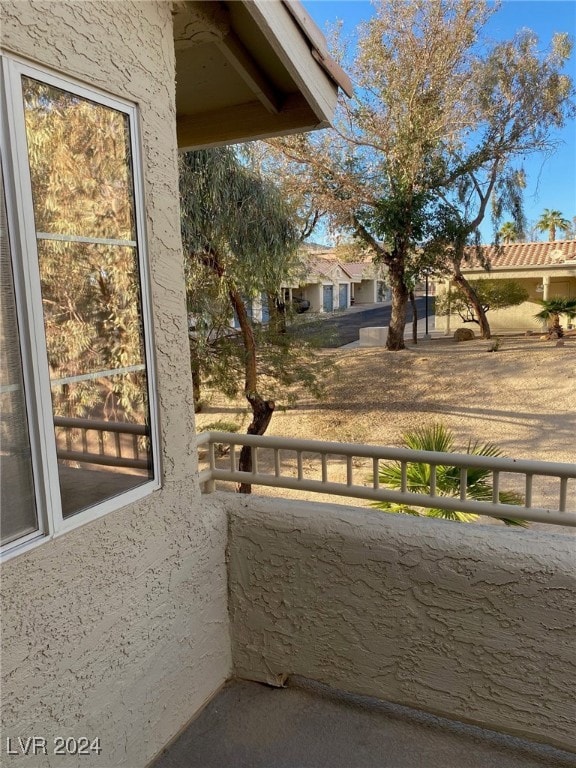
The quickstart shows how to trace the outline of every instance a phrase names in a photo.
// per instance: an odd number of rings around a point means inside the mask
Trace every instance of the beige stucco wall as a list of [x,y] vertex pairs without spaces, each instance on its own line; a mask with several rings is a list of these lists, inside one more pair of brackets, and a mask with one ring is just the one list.
[[2,673],[3,741],[0,761],[4,764],[5,736],[100,736],[104,753],[90,757],[9,758],[8,765],[58,766],[143,767],[227,677],[231,663],[228,632],[224,557],[226,522],[221,506],[200,499],[193,446],[193,414],[179,233],[171,2],[3,2],[1,35],[3,48],[137,103],[141,111],[148,235],[151,266],[164,474],[162,489],[139,503],[110,514],[2,565]]
[[322,284],[306,284],[300,291],[303,297],[304,298],[310,301],[310,310],[313,312],[318,312],[322,310],[323,302]]
[[375,303],[377,300],[377,284],[376,280],[362,280],[360,284],[355,284],[354,288],[355,304],[370,303]]
[[246,500],[230,497],[226,502],[231,514],[229,554],[230,602],[235,670],[240,677],[274,682],[286,674],[302,675],[347,691],[370,695],[574,750],[576,663],[574,537],[510,529],[493,525],[463,525],[445,521],[421,520],[350,507],[254,498]]
[[[500,276],[506,279],[514,279],[528,291],[529,299],[518,306],[499,310],[489,310],[487,316],[492,332],[523,332],[528,331],[539,332],[545,329],[545,325],[533,316],[542,309],[538,302],[543,297],[543,293],[536,291],[537,286],[542,283],[542,275],[528,276],[526,272],[516,275],[512,272],[508,272]],[[565,272],[560,275],[548,275],[549,281],[548,298],[559,296],[570,298],[576,297],[576,277]],[[464,324],[458,315],[451,314],[449,326],[452,332],[459,327],[469,327],[478,335],[479,326],[474,323]],[[435,325],[436,330],[446,330],[447,324],[447,316],[436,316]],[[437,284],[437,293],[440,297],[446,292],[446,284]],[[568,321],[564,317],[562,322],[565,328]],[[473,277],[468,279],[478,279],[478,274]],[[494,274],[491,279],[499,279]]]

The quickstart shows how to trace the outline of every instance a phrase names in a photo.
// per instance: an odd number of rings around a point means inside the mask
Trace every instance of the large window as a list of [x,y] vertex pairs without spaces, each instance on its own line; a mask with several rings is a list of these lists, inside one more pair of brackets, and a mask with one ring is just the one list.
[[153,415],[151,354],[142,222],[142,202],[135,107],[48,75],[19,61],[2,58],[6,98],[2,151],[8,206],[2,205],[2,320],[1,429],[0,470],[2,474],[1,545],[14,547],[92,519],[157,487],[157,431]]

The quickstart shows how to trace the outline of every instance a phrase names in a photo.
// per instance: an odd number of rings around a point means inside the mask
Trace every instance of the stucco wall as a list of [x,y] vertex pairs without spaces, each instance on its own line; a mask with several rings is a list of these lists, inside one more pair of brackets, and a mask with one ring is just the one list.
[[369,695],[572,749],[576,746],[574,732],[576,675],[575,642],[576,581],[573,537],[562,534],[543,534],[491,525],[462,525],[444,521],[422,520],[347,507],[280,500],[228,498],[230,512],[229,574],[234,663],[237,676],[274,682],[286,674],[299,674],[343,690]]
[[[2,2],[2,47],[140,105],[148,234],[151,265],[164,475],[162,489],[139,503],[110,514],[2,565],[2,685],[3,725],[2,764],[59,765],[139,768],[148,762],[228,676],[230,664],[224,556],[226,523],[221,506],[200,499],[193,446],[193,414],[179,230],[171,4],[167,2]],[[51,739],[55,735],[101,737],[104,753],[90,757],[5,758],[5,737],[39,735]]]
[[[516,277],[512,274],[506,274],[505,279],[514,279],[528,291],[529,299],[518,306],[499,310],[489,310],[487,316],[492,332],[524,332],[528,330],[537,333],[545,329],[545,324],[533,316],[543,307],[537,302],[543,298],[543,292],[536,292],[536,287],[542,283],[542,276],[530,277]],[[549,297],[564,296],[568,298],[576,296],[576,277],[564,276],[551,276],[548,292]],[[459,327],[467,327],[472,329],[478,336],[479,326],[473,322],[465,325],[459,315],[453,313],[450,317],[450,328],[452,332]],[[435,322],[436,330],[444,330],[447,326],[447,317],[437,315]],[[437,284],[437,292],[440,297],[446,290],[445,284]],[[564,316],[562,322],[565,328],[568,321]]]
[[375,280],[364,280],[359,284],[354,285],[355,304],[368,303],[375,303],[377,300],[377,286]]
[[313,312],[319,312],[322,308],[323,297],[321,284],[308,284],[301,291],[304,298],[310,301],[310,310]]

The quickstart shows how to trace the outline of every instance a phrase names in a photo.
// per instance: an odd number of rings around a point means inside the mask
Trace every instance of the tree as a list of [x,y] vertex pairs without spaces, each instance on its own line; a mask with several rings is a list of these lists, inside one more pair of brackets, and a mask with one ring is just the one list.
[[560,338],[564,335],[562,327],[560,323],[560,316],[565,315],[570,319],[576,317],[576,299],[558,297],[546,300],[540,300],[539,303],[542,306],[542,310],[535,314],[535,318],[545,321],[549,324],[548,338]]
[[[492,309],[503,309],[519,305],[530,298],[527,290],[517,282],[513,280],[489,279],[480,279],[469,282],[485,314]],[[479,323],[474,307],[470,301],[468,295],[458,287],[450,291],[450,295],[444,294],[436,298],[435,310],[438,315],[445,315],[454,313],[458,314],[464,323]]]
[[377,261],[386,264],[392,293],[392,313],[387,341],[388,350],[403,349],[409,287],[406,274],[416,253],[424,248],[434,221],[434,200],[430,193],[444,176],[442,158],[445,142],[454,140],[459,132],[472,126],[474,116],[467,105],[473,102],[473,85],[469,76],[471,47],[491,10],[483,0],[417,0],[407,3],[402,0],[382,0],[376,7],[376,13],[361,30],[355,60],[347,65],[357,85],[353,99],[340,101],[333,132],[273,141],[292,162],[301,185],[313,190],[329,215],[333,229],[350,232],[374,251]]
[[549,236],[549,241],[555,241],[556,239],[557,230],[560,230],[566,233],[570,230],[570,222],[562,216],[562,212],[555,210],[545,209],[542,215],[536,225],[537,229],[541,232],[547,231]]
[[507,210],[521,232],[524,226],[522,203],[523,172],[514,162],[527,154],[553,148],[552,129],[562,126],[573,109],[571,80],[560,72],[572,49],[568,35],[555,35],[549,54],[540,54],[536,36],[526,30],[508,42],[482,48],[478,35],[492,11],[484,0],[379,0],[375,16],[360,29],[356,59],[348,66],[357,85],[353,99],[341,101],[333,133],[275,141],[298,168],[301,183],[316,190],[335,227],[351,231],[373,248],[379,260],[387,264],[393,302],[387,349],[402,349],[408,292],[407,272],[415,273],[411,263],[416,254],[427,253],[437,269],[449,270],[476,310],[482,336],[489,339],[491,330],[478,300],[461,270],[471,252],[468,247],[473,241],[478,261],[487,264],[480,246],[479,227],[491,205],[496,228]]
[[[403,447],[418,451],[429,451],[445,453],[455,452],[453,433],[440,423],[415,429],[403,435]],[[478,519],[478,515],[463,511],[446,510],[439,507],[435,508],[413,507],[406,504],[378,500],[371,505],[387,512],[446,519],[461,522],[472,522]],[[489,480],[492,470],[470,466],[467,471],[466,480],[466,498],[485,502],[493,499],[493,488]],[[435,495],[439,497],[460,498],[460,467],[440,465],[435,468]],[[407,465],[406,478],[406,488],[408,492],[430,494],[432,481],[430,465],[424,462],[411,462]],[[403,486],[403,471],[400,462],[392,462],[380,466],[378,475],[380,484],[399,491]],[[481,444],[470,441],[464,451],[458,451],[475,456],[499,457],[503,455],[500,449],[492,443]],[[517,504],[522,502],[522,497],[514,492],[500,491],[497,496],[501,504]],[[501,518],[505,524],[526,527],[526,521],[509,518]]]
[[[79,373],[93,375],[53,388],[53,408],[56,415],[144,421],[147,396],[144,375],[141,371],[143,357],[137,249],[112,242],[136,240],[129,134],[124,114],[37,81],[24,78],[24,92],[26,104],[26,127],[33,195],[36,201],[35,220],[37,231],[93,238],[99,242],[50,239],[38,239],[38,249],[48,360],[53,379],[77,378]],[[105,371],[120,371],[112,376]]]
[[572,240],[576,239],[576,216],[573,216],[569,228],[565,231],[566,239],[568,240]]
[[[564,125],[567,118],[574,115],[573,88],[570,78],[560,73],[573,48],[567,34],[554,35],[550,50],[542,55],[539,49],[537,36],[525,29],[512,40],[495,45],[473,71],[478,119],[473,135],[462,137],[460,146],[446,145],[446,166],[448,170],[440,195],[445,205],[445,229],[446,253],[456,283],[466,295],[473,307],[484,338],[490,338],[490,327],[480,301],[462,273],[462,265],[466,262],[475,262],[488,269],[489,265],[480,243],[479,228],[491,203],[494,228],[498,227],[504,212],[510,213],[519,233],[526,228],[521,195],[525,184],[524,170],[515,164],[528,154],[553,150],[553,130]],[[474,248],[468,247],[472,240]]]
[[508,221],[503,223],[499,230],[498,234],[502,241],[506,244],[512,243],[518,241],[522,237],[522,233],[518,229],[517,225],[513,222]]
[[[234,395],[242,378],[244,394],[252,412],[252,420],[247,430],[249,434],[265,434],[275,407],[275,402],[270,395],[272,381],[283,387],[293,386],[301,378],[313,388],[316,382],[313,362],[305,344],[292,345],[288,337],[273,336],[273,329],[255,325],[247,310],[247,300],[257,296],[278,293],[282,282],[299,265],[296,253],[298,234],[276,188],[251,168],[246,157],[241,161],[233,148],[220,148],[186,153],[180,159],[181,222],[185,255],[188,308],[195,319],[196,332],[191,340],[192,364],[196,379],[203,374],[227,394]],[[241,471],[252,471],[252,451],[246,446],[241,450],[239,467]],[[233,312],[238,322],[239,332],[235,333],[230,327]],[[250,485],[241,484],[240,492],[250,492]]]

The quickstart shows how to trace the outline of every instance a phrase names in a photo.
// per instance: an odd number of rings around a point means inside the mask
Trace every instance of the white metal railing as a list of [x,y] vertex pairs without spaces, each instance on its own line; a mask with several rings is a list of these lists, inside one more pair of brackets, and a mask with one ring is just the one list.
[[[351,497],[374,501],[385,501],[429,508],[439,508],[499,518],[514,518],[528,521],[576,527],[576,464],[536,461],[453,453],[443,453],[387,447],[219,432],[204,432],[197,436],[197,447],[206,449],[206,455],[201,457],[200,481],[206,492],[212,492],[216,480],[267,486]],[[493,492],[491,501],[480,501],[467,498],[467,472],[469,468],[482,468],[491,471]],[[460,494],[458,498],[438,495],[435,486],[436,470],[438,466],[460,467]],[[429,493],[416,493],[408,490],[407,465],[416,462],[430,465],[431,486]],[[401,490],[394,490],[379,486],[379,461],[395,461],[401,464]],[[520,477],[524,501],[517,504],[504,504],[499,501],[502,475]],[[549,478],[558,484],[551,492],[559,502],[552,507],[535,505],[534,478]],[[371,459],[372,486],[355,483],[354,460]],[[328,479],[329,460],[338,457],[346,461],[346,482],[335,482]],[[252,472],[238,471],[237,446],[252,446]],[[319,464],[320,479],[305,477],[303,455],[312,456]],[[282,461],[287,453],[296,454],[295,477],[283,472]],[[217,457],[216,445],[227,447],[228,458]],[[269,470],[262,470],[261,454],[267,451]],[[365,465],[358,472],[366,473]],[[572,492],[569,500],[569,480]]]

